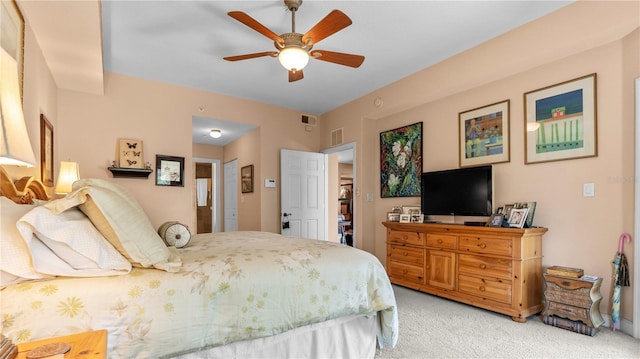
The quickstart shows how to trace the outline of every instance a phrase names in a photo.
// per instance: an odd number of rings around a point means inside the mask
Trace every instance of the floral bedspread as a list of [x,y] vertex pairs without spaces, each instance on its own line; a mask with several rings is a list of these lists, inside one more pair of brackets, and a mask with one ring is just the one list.
[[88,278],[59,278],[11,285],[0,291],[0,304],[3,334],[18,343],[48,337],[99,329],[108,329],[108,349],[110,358],[151,358],[192,351],[239,341],[282,333],[293,328],[352,314],[378,313],[380,324],[379,343],[384,346],[395,346],[398,333],[398,319],[394,294],[384,268],[372,254],[350,247],[330,242],[285,237],[268,232],[227,232],[195,235],[187,247],[179,250],[184,265],[178,273],[169,273],[161,270],[136,268],[128,275]]

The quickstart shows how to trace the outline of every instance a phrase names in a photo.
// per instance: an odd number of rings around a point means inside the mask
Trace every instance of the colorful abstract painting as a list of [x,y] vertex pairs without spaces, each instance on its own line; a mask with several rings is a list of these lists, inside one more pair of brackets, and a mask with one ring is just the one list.
[[421,188],[422,160],[422,122],[417,123],[380,133],[380,150],[381,198],[396,197],[405,197],[420,196]]

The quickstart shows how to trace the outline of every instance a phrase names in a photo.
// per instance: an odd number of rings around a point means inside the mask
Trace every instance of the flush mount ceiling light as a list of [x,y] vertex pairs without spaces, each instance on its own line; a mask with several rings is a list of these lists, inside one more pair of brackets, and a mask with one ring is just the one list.
[[212,129],[210,132],[210,136],[213,138],[219,138],[223,135],[222,134],[221,130],[217,129]]

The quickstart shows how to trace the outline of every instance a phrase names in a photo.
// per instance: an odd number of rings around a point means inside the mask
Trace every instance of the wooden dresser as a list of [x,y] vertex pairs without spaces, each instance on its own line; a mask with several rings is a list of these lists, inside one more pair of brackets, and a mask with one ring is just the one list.
[[542,238],[547,228],[520,229],[512,228],[470,226],[450,224],[425,224],[390,222],[382,223],[387,229],[387,253],[386,268],[392,283],[508,315],[516,322],[525,322],[527,317],[543,311]]

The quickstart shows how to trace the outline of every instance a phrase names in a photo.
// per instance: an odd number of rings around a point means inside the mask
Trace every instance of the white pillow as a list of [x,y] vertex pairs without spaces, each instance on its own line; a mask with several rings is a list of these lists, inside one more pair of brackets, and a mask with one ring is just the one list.
[[73,183],[73,191],[64,198],[52,201],[45,205],[55,213],[59,213],[75,206],[79,207],[108,241],[135,266],[153,267],[171,272],[177,272],[182,264],[176,249],[169,250],[151,224],[144,211],[133,197],[122,187],[109,181],[98,179],[81,179]]
[[131,265],[100,233],[86,216],[77,208],[70,209],[58,215],[54,215],[47,207],[36,207],[18,221],[17,226],[30,249],[41,249],[39,244],[35,242],[39,240],[54,253],[55,257],[48,255],[33,255],[34,268],[41,273],[64,276],[104,276],[130,273]]
[[27,246],[16,226],[17,221],[24,215],[36,207],[29,205],[18,204],[5,197],[0,197],[0,287],[30,279],[40,279],[50,277],[36,272],[32,264],[31,255]]

